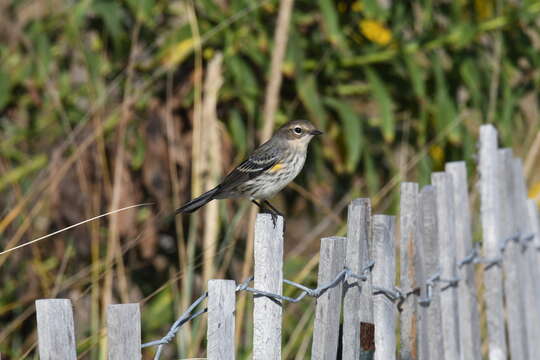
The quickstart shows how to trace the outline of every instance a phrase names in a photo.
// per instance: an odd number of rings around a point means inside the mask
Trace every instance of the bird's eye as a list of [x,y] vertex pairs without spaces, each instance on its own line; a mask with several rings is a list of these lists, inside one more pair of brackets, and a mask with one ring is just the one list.
[[302,132],[302,128],[300,127],[296,127],[292,130],[297,134],[301,134]]

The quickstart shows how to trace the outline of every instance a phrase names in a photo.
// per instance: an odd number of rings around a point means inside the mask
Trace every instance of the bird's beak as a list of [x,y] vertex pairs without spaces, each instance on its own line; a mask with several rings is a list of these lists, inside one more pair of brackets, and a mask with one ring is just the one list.
[[323,134],[323,132],[319,130],[313,130],[309,133],[312,135],[319,135]]

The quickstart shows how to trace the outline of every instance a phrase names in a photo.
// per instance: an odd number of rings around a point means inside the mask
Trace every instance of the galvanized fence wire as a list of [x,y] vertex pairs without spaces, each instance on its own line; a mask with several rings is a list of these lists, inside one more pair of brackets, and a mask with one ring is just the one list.
[[[256,296],[263,296],[281,301],[296,303],[308,296],[318,298],[328,290],[351,278],[366,282],[374,266],[375,261],[370,261],[363,268],[360,274],[355,273],[346,267],[331,281],[314,289],[308,287],[290,280],[284,279],[283,283],[300,289],[301,293],[296,297],[291,297],[259,290],[248,286],[255,278],[250,277],[236,287],[236,292],[243,291],[252,293]],[[440,270],[427,278],[424,284],[405,291],[396,286],[390,289],[372,284],[373,295],[382,294],[395,304],[400,312],[403,303],[408,297],[414,295],[418,297],[418,304],[422,306],[429,306],[433,297],[433,289],[437,283],[443,284],[440,290],[444,291],[449,288],[457,286],[462,279],[458,277],[449,279],[442,278]],[[164,346],[171,342],[183,324],[194,319],[207,312],[207,307],[197,311],[194,310],[209,296],[207,291],[187,308],[185,312],[176,320],[162,339],[143,344],[142,348],[158,346],[154,359],[159,360]],[[456,264],[459,270],[466,265],[483,264],[486,271],[494,266],[500,266],[503,260],[502,255],[491,259],[482,257],[477,242],[468,255]],[[505,239],[500,246],[501,255],[511,242],[521,244],[523,248],[529,247],[536,235],[534,233],[526,234],[518,233]],[[421,287],[425,287],[425,296],[421,296]],[[540,252],[540,247],[534,248]]]

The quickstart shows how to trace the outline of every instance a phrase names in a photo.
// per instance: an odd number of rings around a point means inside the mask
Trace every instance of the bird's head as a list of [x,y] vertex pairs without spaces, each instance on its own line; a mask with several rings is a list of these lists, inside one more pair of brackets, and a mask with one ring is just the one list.
[[294,120],[283,125],[278,131],[281,136],[291,142],[303,146],[307,146],[313,137],[317,135],[321,135],[323,133],[316,128],[313,124],[306,120]]

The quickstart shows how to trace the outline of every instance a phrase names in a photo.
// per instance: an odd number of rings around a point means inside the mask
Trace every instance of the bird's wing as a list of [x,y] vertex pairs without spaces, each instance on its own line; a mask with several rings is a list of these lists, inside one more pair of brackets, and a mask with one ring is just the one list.
[[219,186],[221,191],[227,191],[244,182],[255,178],[278,163],[280,159],[278,155],[278,151],[271,151],[275,149],[264,144],[257,149],[243,162],[227,175]]
[[273,155],[253,156],[253,155],[240,164],[235,170],[242,172],[248,173],[250,178],[252,178],[256,176],[275,165],[279,160],[277,156]]

